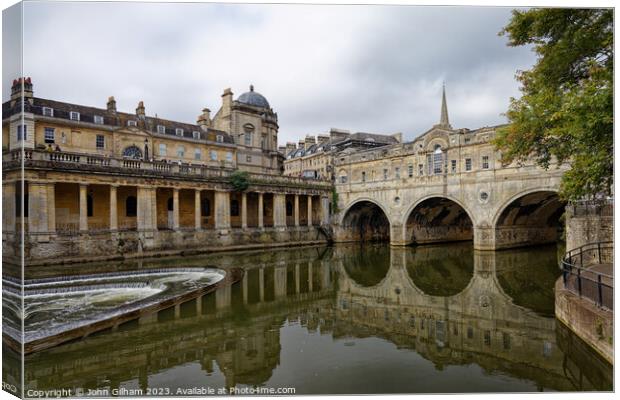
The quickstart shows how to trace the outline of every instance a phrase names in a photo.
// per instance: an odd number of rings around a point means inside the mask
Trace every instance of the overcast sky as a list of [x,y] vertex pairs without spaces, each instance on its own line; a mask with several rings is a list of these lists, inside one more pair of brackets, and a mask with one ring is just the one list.
[[[253,83],[256,91],[264,95],[278,114],[280,127],[279,142],[296,141],[302,136],[327,132],[331,127],[377,133],[403,132],[406,139],[413,139],[439,121],[442,81],[446,82],[450,122],[454,128],[474,128],[502,123],[510,97],[519,95],[515,72],[533,65],[534,55],[530,49],[506,47],[507,39],[497,34],[510,18],[509,8],[384,6],[337,6],[131,3],[24,3],[24,72],[33,79],[35,96],[105,108],[107,96],[114,95],[120,110],[133,113],[139,100],[143,100],[148,115],[194,123],[202,108],[209,107],[213,114],[219,109],[224,88],[231,87],[237,99]],[[15,69],[5,65],[3,101],[7,101]],[[5,14],[4,57],[7,61],[6,29],[7,18]]]

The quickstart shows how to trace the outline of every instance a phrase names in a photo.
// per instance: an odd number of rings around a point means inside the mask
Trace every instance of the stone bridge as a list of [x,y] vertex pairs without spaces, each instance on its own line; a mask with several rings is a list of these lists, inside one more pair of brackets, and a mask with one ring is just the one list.
[[389,240],[392,245],[402,245],[465,240],[473,240],[475,249],[491,250],[555,242],[565,204],[557,195],[565,166],[552,165],[547,171],[533,163],[502,165],[499,154],[490,142],[495,134],[495,128],[484,128],[476,131],[454,130],[437,126],[411,142],[341,156],[334,161],[336,178],[335,188],[338,195],[338,205],[332,217],[335,241]]

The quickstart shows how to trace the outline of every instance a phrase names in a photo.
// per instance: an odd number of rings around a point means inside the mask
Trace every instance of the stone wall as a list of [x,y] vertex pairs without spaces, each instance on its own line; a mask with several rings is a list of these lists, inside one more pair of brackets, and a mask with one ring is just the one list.
[[603,241],[613,241],[613,200],[606,200],[608,201],[571,203],[566,208],[566,249],[571,250],[586,244]]
[[[31,265],[42,264],[54,264],[70,262],[83,262],[91,260],[133,258],[131,257],[165,255],[191,253],[202,253],[232,249],[244,249],[317,244],[327,243],[327,239],[316,226],[306,226],[294,227],[267,228],[225,229],[190,231],[178,231],[166,230],[150,232],[125,231],[119,232],[82,233],[78,235],[55,235],[45,242],[39,241],[35,235],[30,235],[30,240],[25,247],[25,256]],[[4,242],[5,255],[9,259],[13,258],[8,250],[19,244]]]

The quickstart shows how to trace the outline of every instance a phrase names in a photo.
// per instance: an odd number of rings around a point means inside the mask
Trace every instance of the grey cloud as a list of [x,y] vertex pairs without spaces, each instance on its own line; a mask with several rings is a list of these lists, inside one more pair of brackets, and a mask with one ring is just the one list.
[[[252,83],[269,101],[279,116],[281,143],[312,133],[326,132],[330,127],[389,133],[403,131],[409,139],[423,132],[438,120],[442,79],[446,80],[452,126],[473,128],[502,122],[501,113],[507,108],[509,96],[518,96],[515,69],[526,68],[535,61],[530,50],[509,48],[497,33],[509,19],[510,12],[507,8],[371,6],[337,6],[133,3],[28,3],[25,10],[26,32],[25,70],[33,79],[37,96],[103,107],[108,95],[115,95],[120,109],[132,112],[139,100],[144,100],[148,113],[192,123],[205,105],[215,111],[220,106],[222,89],[231,86],[237,97]],[[3,99],[8,98],[7,76],[3,76],[5,87]]]

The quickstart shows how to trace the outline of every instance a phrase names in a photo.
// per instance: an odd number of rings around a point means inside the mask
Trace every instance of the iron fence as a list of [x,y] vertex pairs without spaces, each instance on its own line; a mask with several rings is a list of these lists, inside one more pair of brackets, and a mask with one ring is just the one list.
[[613,310],[613,274],[607,274],[597,269],[607,264],[611,264],[613,269],[613,242],[598,242],[585,245],[567,252],[560,264],[562,270],[564,287],[568,290],[582,297],[592,301],[599,307]]

